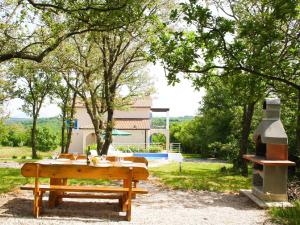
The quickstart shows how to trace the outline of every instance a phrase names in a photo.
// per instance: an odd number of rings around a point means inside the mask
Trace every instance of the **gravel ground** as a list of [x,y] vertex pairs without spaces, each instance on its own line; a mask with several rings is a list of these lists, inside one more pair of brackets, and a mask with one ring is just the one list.
[[23,163],[13,162],[0,162],[0,168],[20,168],[22,167]]
[[[173,190],[163,187],[155,178],[151,177],[148,182],[139,185],[145,187],[150,191],[148,195],[138,195],[137,199],[133,200],[132,213],[132,222],[125,221],[125,213],[118,213],[118,206],[116,200],[102,200],[68,199],[58,207],[50,210],[47,206],[47,195],[43,199],[44,211],[39,219],[34,219],[32,215],[32,202],[33,196],[31,191],[15,191],[4,195],[0,195],[0,224],[11,225],[66,225],[89,224],[124,224],[167,225],[223,225],[228,224],[239,225],[247,225],[262,224],[267,220],[266,211],[260,209],[246,197],[231,193],[219,193],[204,191],[187,191]],[[21,166],[17,163],[0,163],[0,167],[11,167],[18,168]],[[164,160],[159,163],[150,162],[149,166],[154,167],[166,163]]]
[[140,184],[148,189],[150,193],[146,195],[140,195],[133,201],[132,218],[131,222],[124,221],[125,213],[119,213],[116,201],[112,200],[109,202],[101,200],[91,200],[75,199],[65,200],[65,202],[55,209],[48,209],[46,204],[47,196],[43,198],[44,211],[39,219],[32,218],[32,192],[28,191],[18,191],[0,196],[0,224],[11,225],[11,224],[22,225],[52,224],[58,225],[95,224],[131,224],[180,225],[184,224],[207,225],[239,224],[243,225],[262,224],[266,219],[266,212],[256,207],[248,198],[236,194],[224,193],[218,193],[203,191],[195,191],[191,192],[167,189],[161,186],[154,178],[150,178],[149,182]]

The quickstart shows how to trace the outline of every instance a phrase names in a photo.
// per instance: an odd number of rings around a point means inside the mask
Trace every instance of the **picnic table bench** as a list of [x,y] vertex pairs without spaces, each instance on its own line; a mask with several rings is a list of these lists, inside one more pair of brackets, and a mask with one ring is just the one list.
[[[109,166],[105,165],[106,166],[92,166],[76,162],[76,160],[70,160],[70,162],[60,162],[56,160],[41,161],[34,163],[25,163],[21,170],[22,175],[26,177],[31,177],[35,178],[34,185],[26,185],[21,187],[22,190],[32,190],[34,194],[33,213],[36,218],[39,217],[42,210],[42,197],[45,192],[49,191],[49,206],[53,207],[61,203],[63,198],[87,198],[118,199],[121,210],[126,212],[126,218],[129,222],[131,219],[131,202],[133,194],[144,194],[149,193],[147,189],[132,186],[132,181],[146,180],[149,174],[145,163],[134,163],[126,165],[121,165],[116,162],[111,162]],[[95,179],[118,180],[123,181],[121,186],[71,186],[67,184],[67,179]],[[42,178],[50,178],[50,184],[40,184],[39,179]]]

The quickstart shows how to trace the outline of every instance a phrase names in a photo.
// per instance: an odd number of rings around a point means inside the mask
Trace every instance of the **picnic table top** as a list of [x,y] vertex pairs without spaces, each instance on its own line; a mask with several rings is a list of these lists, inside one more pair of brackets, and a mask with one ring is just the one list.
[[97,174],[107,174],[107,178],[118,178],[117,174],[121,172],[123,168],[132,168],[133,172],[133,178],[136,180],[145,180],[148,178],[149,174],[147,165],[144,163],[139,163],[127,161],[121,162],[112,162],[108,161],[99,163],[94,166],[91,162],[88,166],[85,160],[80,160],[58,159],[54,160],[53,159],[41,160],[36,162],[30,163],[25,163],[21,169],[22,175],[26,177],[36,177],[36,166],[37,164],[41,166],[45,169],[49,171],[49,173],[43,173],[39,175],[42,177],[47,177],[51,176],[51,172],[56,176],[52,178],[60,178],[59,172],[65,173],[66,170],[70,172],[67,173],[74,178],[85,178],[86,174],[92,178],[97,177]]

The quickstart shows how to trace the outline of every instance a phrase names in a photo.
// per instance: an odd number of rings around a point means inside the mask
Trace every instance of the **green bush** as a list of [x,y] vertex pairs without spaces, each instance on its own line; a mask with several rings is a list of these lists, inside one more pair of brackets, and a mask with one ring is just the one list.
[[147,148],[147,152],[148,151],[152,153],[160,152],[164,150],[163,146],[159,145],[152,145],[154,146],[150,146]]
[[123,152],[127,152],[128,151],[128,147],[126,146],[117,146],[116,149]]
[[56,135],[52,134],[49,130],[48,128],[44,127],[42,128],[37,130],[36,135],[36,146],[37,150],[44,152],[56,149],[57,145],[57,140]]
[[132,146],[128,146],[128,149],[132,152],[138,152],[142,150],[142,148],[138,146],[134,145],[130,145]]
[[140,146],[135,145],[131,145],[129,146],[117,146],[116,149],[123,152],[137,152],[144,151],[144,148]]
[[164,147],[165,147],[166,139],[165,135],[161,133],[155,133],[151,135],[152,143],[159,144]]
[[17,156],[13,155],[12,158],[13,159],[17,159]]
[[238,149],[236,145],[237,144],[233,142],[225,143],[225,144],[218,142],[214,142],[208,145],[208,150],[201,156],[206,157],[212,157],[227,160],[234,161],[238,156]]
[[97,148],[97,144],[93,144],[88,146],[87,146],[85,150],[86,152],[88,149],[92,150],[96,150]]
[[3,146],[7,146],[18,147],[23,146],[27,141],[28,137],[28,133],[26,129],[24,129],[21,125],[16,124],[12,125],[6,126],[6,128],[2,130],[1,135],[1,143]]

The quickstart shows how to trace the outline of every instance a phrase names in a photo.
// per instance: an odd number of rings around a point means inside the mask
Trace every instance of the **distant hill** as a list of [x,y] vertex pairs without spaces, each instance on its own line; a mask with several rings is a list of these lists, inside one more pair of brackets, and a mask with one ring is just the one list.
[[[152,125],[150,125],[154,128],[158,128],[165,127],[166,125],[166,118],[164,117],[152,117]],[[170,117],[170,125],[172,125],[172,123],[178,123],[186,121],[189,121],[193,119],[195,117],[191,116],[183,116],[181,117]]]
[[176,122],[189,121],[193,119],[195,117],[193,116],[183,116],[179,117],[170,117],[170,122]]
[[[54,133],[59,133],[61,130],[61,121],[59,117],[53,117],[49,118],[39,118],[38,121],[38,127],[45,127],[49,128],[50,131]],[[5,123],[9,125],[14,124],[18,124],[23,126],[26,128],[30,128],[32,125],[32,119],[30,118],[8,118]],[[162,127],[166,125],[165,123],[166,123],[165,117],[153,117],[152,120],[152,127]],[[170,117],[170,124],[175,123],[181,122],[188,121],[193,119],[193,116],[184,116],[180,117]]]
[[[38,127],[48,127],[51,132],[56,133],[60,132],[61,128],[61,121],[59,117],[51,117],[49,118],[39,118],[38,121]],[[26,128],[28,128],[32,126],[32,119],[30,118],[10,118],[5,121],[5,123],[9,125],[14,124],[18,124],[23,126]]]

